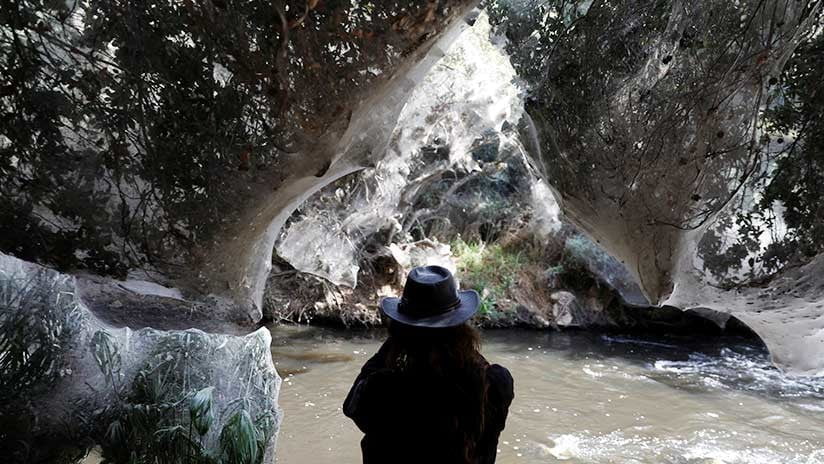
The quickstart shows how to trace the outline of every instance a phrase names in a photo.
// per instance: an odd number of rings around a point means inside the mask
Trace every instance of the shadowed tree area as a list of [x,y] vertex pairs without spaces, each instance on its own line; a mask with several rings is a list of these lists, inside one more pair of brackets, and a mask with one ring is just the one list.
[[[769,213],[777,201],[785,208],[781,216],[786,223],[787,234],[762,256],[765,271],[775,271],[783,262],[804,261],[824,251],[824,205],[821,200],[824,196],[824,108],[824,92],[821,85],[821,77],[824,73],[824,36],[821,32],[822,15],[819,11],[819,28],[817,34],[801,44],[788,62],[784,72],[775,82],[779,102],[766,112],[766,142],[773,142],[781,148],[773,156],[773,170],[767,175],[765,192],[758,204],[759,212],[755,214],[769,225],[776,220]],[[786,256],[782,262],[781,255]]]

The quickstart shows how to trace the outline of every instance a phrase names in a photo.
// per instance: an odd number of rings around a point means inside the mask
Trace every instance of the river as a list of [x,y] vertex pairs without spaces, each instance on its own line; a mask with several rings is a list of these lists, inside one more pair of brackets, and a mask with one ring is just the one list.
[[[499,444],[498,464],[526,463],[773,463],[824,464],[824,379],[795,378],[784,375],[770,365],[767,352],[759,342],[738,337],[692,338],[645,338],[577,332],[549,332],[511,330],[483,332],[483,354],[491,361],[508,367],[515,379],[516,397]],[[279,399],[285,415],[278,441],[278,463],[286,464],[360,463],[360,432],[339,408],[360,367],[379,348],[384,332],[347,332],[311,327],[273,326],[273,355],[284,381]]]

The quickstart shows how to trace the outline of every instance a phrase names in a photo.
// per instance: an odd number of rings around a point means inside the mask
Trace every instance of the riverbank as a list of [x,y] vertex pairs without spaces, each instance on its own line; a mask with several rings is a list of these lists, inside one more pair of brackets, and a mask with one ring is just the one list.
[[465,240],[458,234],[445,243],[434,238],[407,243],[373,244],[359,262],[358,276],[347,284],[336,283],[329,278],[334,272],[313,273],[301,271],[276,255],[263,299],[264,322],[306,324],[344,328],[369,328],[382,326],[379,304],[381,297],[401,295],[406,275],[412,267],[425,264],[437,264],[451,269],[463,289],[475,289],[480,294],[480,306],[472,322],[480,328],[591,329],[660,334],[677,333],[719,334],[726,331],[747,332],[738,321],[718,312],[686,312],[674,307],[650,306],[625,267],[571,227],[561,228],[549,237],[537,237],[532,227],[523,226],[530,221],[524,218],[520,227],[504,233],[495,241]]
[[[713,336],[723,334],[740,335],[757,338],[756,334],[734,317],[712,311],[684,311],[671,306],[661,307],[627,303],[615,290],[592,278],[579,288],[562,287],[537,274],[532,268],[524,267],[513,271],[511,282],[495,284],[494,294],[490,293],[488,281],[479,284],[476,274],[462,282],[462,287],[476,289],[481,295],[481,306],[471,321],[476,327],[487,329],[583,330],[612,331],[650,335],[684,334]],[[320,277],[292,270],[276,275],[277,281],[268,288],[264,304],[264,323],[308,325],[341,329],[369,329],[384,326],[378,304],[381,297],[401,295],[402,287],[396,282],[366,274],[358,288],[352,289],[334,285]]]

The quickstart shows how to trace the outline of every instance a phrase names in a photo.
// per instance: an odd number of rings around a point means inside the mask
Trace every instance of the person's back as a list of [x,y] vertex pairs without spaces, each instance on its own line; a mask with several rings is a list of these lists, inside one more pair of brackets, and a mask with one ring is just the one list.
[[[460,313],[440,312],[438,317],[414,318],[382,303],[383,312],[393,320],[389,328],[390,336],[376,355],[366,363],[346,399],[343,410],[365,434],[362,444],[364,463],[368,464],[425,462],[431,464],[494,463],[498,438],[504,426],[509,405],[513,398],[513,381],[508,371],[501,366],[488,364],[478,351],[478,334],[464,322],[474,312],[472,292],[461,292],[464,308],[454,307],[449,311],[464,311]],[[422,270],[441,274],[451,281],[451,275],[442,268],[429,267]],[[412,300],[409,282],[404,293],[407,304]],[[419,268],[409,274],[413,285],[420,275],[414,275]],[[438,318],[443,324],[444,314],[451,325],[437,326]],[[416,325],[423,318],[425,325]],[[420,294],[415,301],[423,301]]]

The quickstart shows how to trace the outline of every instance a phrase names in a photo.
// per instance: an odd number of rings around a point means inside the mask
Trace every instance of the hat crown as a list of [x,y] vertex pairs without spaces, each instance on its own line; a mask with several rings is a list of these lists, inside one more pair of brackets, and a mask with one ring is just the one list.
[[435,265],[413,268],[408,275],[398,310],[404,314],[415,317],[426,317],[449,312],[459,306],[461,302],[454,277],[448,269]]

